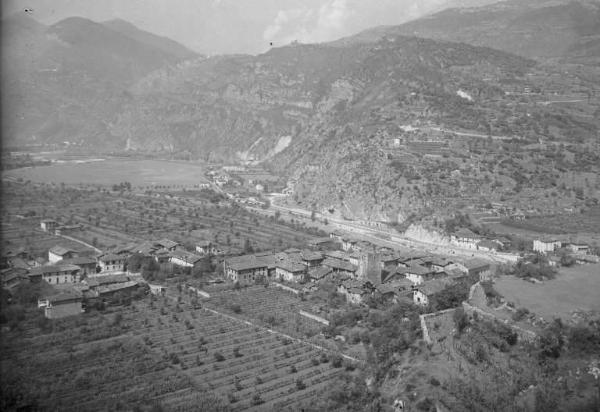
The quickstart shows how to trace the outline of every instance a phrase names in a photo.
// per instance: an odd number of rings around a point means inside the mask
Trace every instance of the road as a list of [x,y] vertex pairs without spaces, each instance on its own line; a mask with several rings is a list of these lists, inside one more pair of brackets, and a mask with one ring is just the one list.
[[66,239],[76,242],[94,250],[96,253],[100,254],[104,253],[101,250],[90,244],[78,239],[65,235],[57,235],[59,236]]
[[[414,249],[428,253],[453,256],[472,257],[478,257],[498,263],[506,263],[515,262],[517,256],[512,254],[489,252],[478,250],[465,249],[454,245],[442,245],[424,242],[404,236],[398,233],[393,233],[393,239],[385,239],[381,236],[390,237],[391,233],[387,231],[362,225],[357,223],[331,217],[327,217],[330,226],[340,230],[358,235],[365,240],[378,245],[389,247],[395,249],[401,248],[410,249]],[[271,206],[269,210],[273,210],[292,214],[296,217],[299,217],[310,220],[312,212],[304,209],[283,206],[276,203],[277,198],[273,196],[269,198]],[[266,211],[255,208],[247,207],[250,209],[263,213]],[[324,217],[317,213],[316,217],[321,219]]]
[[475,133],[461,132],[456,131],[437,127],[430,127],[427,129],[441,132],[454,134],[460,136],[473,137],[486,139],[490,138],[494,140],[506,140],[519,139],[519,137],[513,136],[501,136],[482,134]]
[[588,101],[585,99],[577,99],[573,100],[556,100],[552,101],[538,102],[538,104],[546,106],[551,104],[562,103],[572,103],[583,102]]

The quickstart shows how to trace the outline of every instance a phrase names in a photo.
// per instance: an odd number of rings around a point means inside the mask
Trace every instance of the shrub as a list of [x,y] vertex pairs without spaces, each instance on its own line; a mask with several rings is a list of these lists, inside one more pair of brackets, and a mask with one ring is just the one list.
[[298,390],[302,390],[306,388],[306,384],[300,379],[297,379],[296,382],[296,387]]
[[252,397],[251,401],[252,405],[259,405],[263,403],[264,402],[261,397],[259,393],[255,393]]
[[333,354],[331,357],[331,366],[335,368],[340,368],[342,365],[343,360],[341,356],[338,354]]
[[231,304],[231,309],[234,313],[238,314],[242,312],[241,307],[239,304],[233,304],[232,306]]
[[475,359],[480,363],[487,361],[489,357],[487,350],[483,345],[484,344],[478,343],[475,349]]
[[225,360],[225,357],[219,352],[215,352],[214,355],[214,357],[217,362],[221,362]]
[[242,387],[240,380],[236,375],[234,378],[234,385],[237,391],[241,391],[243,389],[243,385]]
[[239,358],[237,357],[241,357],[244,355],[240,353],[240,349],[239,347],[235,347],[233,350],[233,353],[234,357]]
[[514,313],[512,317],[513,321],[517,322],[522,320],[529,314],[529,310],[526,308],[522,308],[524,307],[517,309],[515,313]]
[[293,365],[291,365],[289,369],[290,374],[291,373],[295,373],[297,372],[297,368]]
[[440,386],[440,382],[437,378],[433,377],[432,377],[429,382],[432,386]]
[[178,364],[180,363],[180,359],[179,359],[177,354],[175,353],[170,353],[169,356],[169,360],[170,360],[172,364]]
[[469,322],[468,316],[466,314],[463,308],[458,308],[454,311],[453,318],[458,334],[461,334],[466,327],[468,326]]
[[423,411],[428,411],[432,410],[435,406],[433,401],[430,398],[426,397],[417,403],[416,406],[417,409]]

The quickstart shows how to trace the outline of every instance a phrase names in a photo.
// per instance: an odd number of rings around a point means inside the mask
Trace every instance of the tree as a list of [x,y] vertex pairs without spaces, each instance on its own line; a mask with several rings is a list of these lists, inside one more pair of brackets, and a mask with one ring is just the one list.
[[254,250],[251,244],[249,239],[247,238],[246,237],[244,244],[244,253],[249,254],[254,252]]

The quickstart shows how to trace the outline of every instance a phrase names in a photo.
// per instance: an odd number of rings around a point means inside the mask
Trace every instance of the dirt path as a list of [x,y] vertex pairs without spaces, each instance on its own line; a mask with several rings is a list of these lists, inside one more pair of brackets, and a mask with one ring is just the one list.
[[103,253],[101,250],[95,247],[94,246],[83,241],[66,235],[56,235],[61,237],[75,242],[83,245],[94,250],[95,252],[99,254]]

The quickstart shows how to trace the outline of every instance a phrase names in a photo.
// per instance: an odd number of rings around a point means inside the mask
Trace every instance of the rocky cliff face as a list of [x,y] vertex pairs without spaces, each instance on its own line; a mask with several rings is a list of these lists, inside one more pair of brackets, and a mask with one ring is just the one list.
[[[427,128],[475,131],[482,136],[503,134],[537,139],[546,135],[543,125],[548,117],[558,115],[553,107],[541,109],[532,100],[516,111],[516,103],[505,91],[506,84],[524,84],[527,72],[544,72],[534,61],[491,49],[396,35],[389,35],[373,43],[298,45],[279,48],[258,56],[223,56],[186,62],[151,74],[135,85],[110,131],[114,138],[129,143],[130,148],[147,151],[172,151],[189,150],[195,158],[226,161],[259,162],[278,173],[297,180],[296,200],[309,207],[351,218],[396,222],[444,206],[445,199],[479,186],[492,193],[491,180],[450,183],[450,172],[463,166],[455,160],[430,162],[423,157],[428,150],[406,151],[408,140],[438,141],[448,138]],[[577,121],[562,113],[557,128],[559,134],[580,133],[591,137],[598,126]],[[391,150],[392,140],[399,137],[403,140],[403,150]],[[449,153],[452,142],[448,139],[439,153]],[[458,158],[466,148],[457,146]]]
[[455,93],[453,82],[457,80],[450,77],[445,85],[442,72],[456,65],[467,65],[483,60],[511,71],[530,65],[526,60],[499,53],[458,45],[449,50],[434,42],[412,38],[398,37],[375,44],[347,47],[333,47],[326,45],[300,45],[281,48],[259,56],[226,56],[184,63],[175,68],[154,73],[136,84],[128,101],[111,130],[113,136],[132,139],[132,147],[160,150],[169,147],[190,149],[200,157],[213,156],[233,161],[240,152],[247,159],[263,160],[283,136],[290,136],[295,143],[290,146],[300,150],[288,150],[283,159],[290,162],[304,152],[299,146],[309,147],[323,143],[324,129],[327,135],[354,122],[359,129],[364,122],[372,121],[372,112],[406,98],[407,93],[422,86],[427,89],[435,88],[440,93]]

